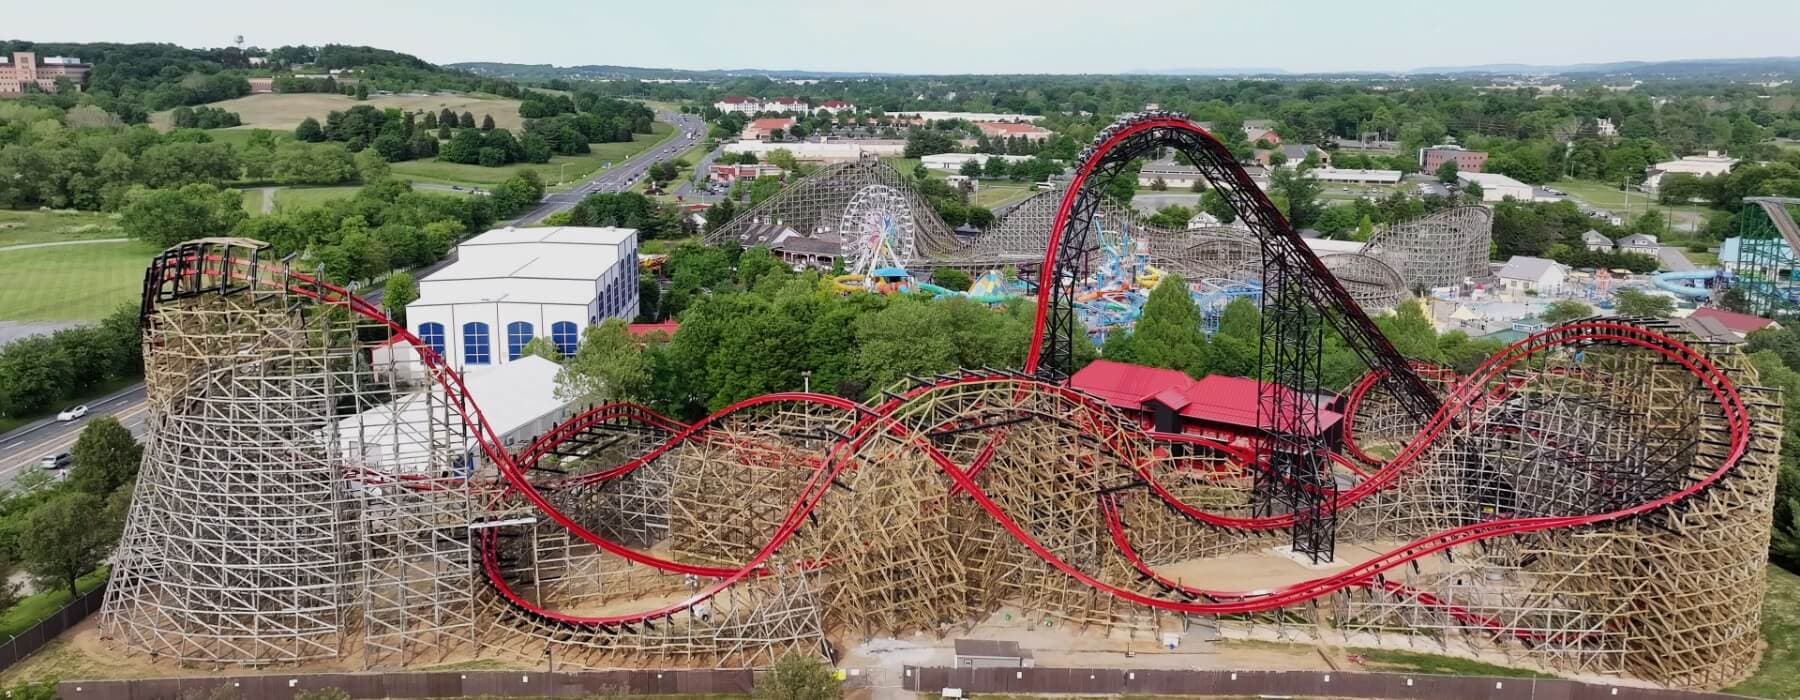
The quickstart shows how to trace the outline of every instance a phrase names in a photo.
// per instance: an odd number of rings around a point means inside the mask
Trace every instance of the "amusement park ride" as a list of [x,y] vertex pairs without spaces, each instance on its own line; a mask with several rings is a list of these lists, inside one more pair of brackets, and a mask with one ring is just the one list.
[[[860,164],[806,190],[832,199],[856,262],[844,287],[868,289],[921,255],[984,263],[1019,258],[1018,241],[1034,241],[1036,266],[1020,268],[1037,305],[1033,343],[1023,368],[971,368],[882,389],[871,402],[800,391],[753,397],[689,424],[628,403],[591,407],[517,450],[503,445],[445,362],[367,301],[267,259],[257,241],[208,238],[165,251],[147,272],[143,313],[150,424],[144,464],[103,611],[102,634],[123,651],[177,661],[260,665],[351,658],[369,668],[441,662],[452,654],[535,657],[550,649],[561,666],[764,666],[784,652],[832,655],[868,636],[954,629],[1011,606],[1046,624],[1153,640],[1203,624],[1233,635],[1265,629],[1359,644],[1447,644],[1452,637],[1572,672],[1616,674],[1683,688],[1726,686],[1753,670],[1782,406],[1735,347],[1702,344],[1662,321],[1612,318],[1575,321],[1523,339],[1464,376],[1407,362],[1363,312],[1368,286],[1398,276],[1396,264],[1320,260],[1212,136],[1179,113],[1131,114],[1097,136],[1042,222],[1002,246],[953,251],[909,195]],[[1262,313],[1257,423],[1272,437],[1252,449],[1146,429],[1066,384],[1094,302],[1117,303],[1158,281],[1162,260],[1189,262],[1251,244]],[[1094,181],[1164,148],[1183,152],[1236,210],[1247,238],[1176,242],[1101,224],[1109,220]],[[417,391],[429,407],[387,434],[398,458],[378,467],[356,462],[338,431],[343,414]],[[1350,347],[1371,369],[1344,396],[1343,453],[1316,438],[1326,337]],[[392,337],[419,348],[419,373],[376,364],[361,338]],[[1280,585],[1234,579],[1240,557],[1279,559],[1296,568]],[[827,215],[794,210],[808,231],[830,226]],[[983,276],[983,295],[1008,289],[996,273]],[[1397,268],[1428,275],[1425,258],[1401,259]]]

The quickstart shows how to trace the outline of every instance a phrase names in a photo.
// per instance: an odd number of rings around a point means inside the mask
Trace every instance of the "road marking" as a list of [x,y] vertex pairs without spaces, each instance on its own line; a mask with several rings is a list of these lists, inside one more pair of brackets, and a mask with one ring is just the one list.
[[25,441],[18,441],[12,443],[5,446],[7,448],[11,448],[16,447],[23,444]]

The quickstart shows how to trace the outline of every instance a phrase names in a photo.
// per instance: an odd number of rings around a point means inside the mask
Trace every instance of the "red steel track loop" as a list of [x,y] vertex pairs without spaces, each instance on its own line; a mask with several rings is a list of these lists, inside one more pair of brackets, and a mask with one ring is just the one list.
[[[416,348],[429,378],[439,385],[472,432],[483,456],[496,465],[508,488],[562,528],[607,553],[663,571],[707,577],[713,581],[682,602],[647,611],[600,617],[575,616],[544,609],[516,594],[500,570],[495,533],[489,531],[477,540],[484,573],[497,591],[522,613],[560,624],[590,628],[620,627],[662,619],[691,608],[744,579],[760,576],[771,557],[797,532],[829,491],[833,480],[855,465],[860,451],[879,435],[901,440],[933,462],[952,482],[951,496],[970,498],[1019,543],[1064,574],[1116,599],[1175,612],[1213,614],[1256,612],[1298,604],[1344,589],[1381,585],[1378,575],[1421,558],[1485,539],[1608,522],[1645,514],[1691,497],[1728,475],[1745,453],[1750,433],[1748,414],[1729,377],[1704,356],[1665,334],[1631,324],[1605,321],[1582,321],[1535,334],[1496,354],[1451,390],[1441,408],[1393,459],[1380,463],[1354,450],[1367,464],[1381,466],[1322,508],[1342,509],[1394,484],[1412,470],[1447,431],[1511,385],[1508,371],[1533,357],[1567,348],[1597,344],[1640,348],[1688,371],[1714,403],[1729,433],[1728,450],[1717,469],[1675,492],[1616,511],[1572,516],[1506,518],[1477,523],[1423,537],[1334,574],[1257,592],[1206,592],[1207,601],[1169,600],[1113,585],[1062,560],[996,504],[975,479],[993,452],[991,444],[972,465],[956,464],[925,436],[904,426],[895,414],[917,396],[959,385],[1010,383],[1015,392],[1039,392],[1088,410],[1087,416],[1107,415],[1105,404],[1071,389],[1011,375],[972,374],[924,384],[872,408],[840,397],[803,393],[782,393],[750,398],[687,426],[638,406],[616,404],[595,408],[561,425],[512,456],[469,396],[460,377],[418,338],[366,301],[327,283],[271,265],[260,269],[263,281],[280,280],[288,293],[346,309],[386,326],[394,336]],[[628,474],[687,441],[701,439],[712,426],[741,411],[773,403],[808,404],[857,416],[856,423],[817,464],[773,534],[748,560],[735,567],[698,566],[656,557],[601,537],[556,508],[525,475],[527,470],[561,443],[600,422],[622,418],[673,433],[650,452],[604,472],[572,478],[569,483],[591,484]],[[1096,436],[1110,453],[1131,466],[1156,496],[1194,520],[1210,526],[1259,530],[1282,528],[1294,523],[1295,514],[1248,518],[1222,516],[1180,502],[1150,474],[1150,441],[1170,437],[1125,430],[1099,431]],[[244,267],[207,257],[174,274],[201,272],[252,279],[256,275]],[[1049,267],[1076,191],[1092,169],[1081,169],[1052,229],[1045,270]],[[1045,330],[1047,298],[1040,298],[1026,370],[1035,370]],[[1358,404],[1378,377],[1369,377],[1351,393]],[[1121,532],[1114,535],[1127,559],[1133,555]],[[1117,517],[1116,508],[1099,502],[1096,507]],[[1249,470],[1261,468],[1253,459],[1236,467]],[[1491,627],[1475,615],[1464,622]],[[1337,463],[1363,475],[1348,459]],[[1399,591],[1435,606],[1412,591]],[[1450,609],[1460,619],[1474,614]]]

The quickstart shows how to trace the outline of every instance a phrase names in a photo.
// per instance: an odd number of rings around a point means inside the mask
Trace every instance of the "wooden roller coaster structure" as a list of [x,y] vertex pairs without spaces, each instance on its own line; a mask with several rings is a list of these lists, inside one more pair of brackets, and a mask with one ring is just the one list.
[[[144,311],[151,436],[101,628],[130,651],[193,662],[264,664],[353,657],[369,667],[405,666],[461,654],[553,654],[561,665],[763,666],[784,652],[835,654],[836,644],[870,635],[956,629],[1010,605],[1049,623],[1150,637],[1192,625],[1265,626],[1361,641],[1467,638],[1569,671],[1622,674],[1682,688],[1725,686],[1753,670],[1782,406],[1734,347],[1703,344],[1654,319],[1585,319],[1523,339],[1464,377],[1406,362],[1211,136],[1180,114],[1135,114],[1101,133],[1062,198],[1041,267],[1036,336],[1026,367],[916,377],[867,403],[807,392],[756,396],[688,425],[627,403],[586,409],[516,451],[504,446],[443,360],[361,298],[265,259],[257,242],[213,238],[166,250],[147,272]],[[1261,376],[1293,390],[1262,392],[1258,423],[1270,437],[1252,449],[1191,436],[1149,432],[1105,403],[1064,385],[1081,333],[1067,303],[1095,242],[1086,239],[1100,198],[1086,183],[1160,148],[1181,149],[1226,196],[1261,244],[1265,303]],[[1344,453],[1311,438],[1324,342],[1347,344],[1372,368],[1347,394]],[[1177,564],[1262,553],[1278,546],[1319,567],[1316,574],[1250,589],[1171,574]],[[380,435],[348,434],[346,415],[403,403]],[[419,366],[399,368],[368,339],[416,347]]]

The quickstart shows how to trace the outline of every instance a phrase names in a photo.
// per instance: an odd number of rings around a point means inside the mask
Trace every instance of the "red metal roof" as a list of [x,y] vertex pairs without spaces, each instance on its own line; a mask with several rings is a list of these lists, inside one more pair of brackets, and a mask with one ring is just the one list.
[[737,96],[727,96],[721,98],[721,102],[729,104],[742,104],[751,102],[753,100],[749,97]]
[[1756,316],[1715,308],[1708,307],[1699,309],[1693,312],[1689,317],[1699,319],[1710,318],[1736,333],[1746,334],[1763,329],[1773,324],[1772,320]]
[[850,106],[850,103],[840,100],[834,100],[826,100],[821,106],[828,108],[838,108]]
[[761,130],[784,129],[789,128],[797,123],[796,119],[792,117],[781,117],[779,118],[761,118],[753,120],[750,124],[748,128]]
[[[1147,403],[1154,400],[1175,410],[1186,419],[1224,425],[1251,431],[1259,429],[1258,412],[1260,397],[1265,388],[1257,379],[1211,375],[1196,381],[1179,371],[1097,359],[1070,378],[1071,387],[1105,400],[1108,404],[1129,411],[1145,411]],[[1315,431],[1324,432],[1342,420],[1341,414],[1321,407]],[[1270,385],[1267,389],[1286,393],[1282,404],[1291,408],[1308,399],[1285,387]]]
[[635,337],[641,337],[652,333],[659,332],[673,336],[679,328],[678,322],[670,320],[658,323],[636,323],[628,325],[628,332]]

